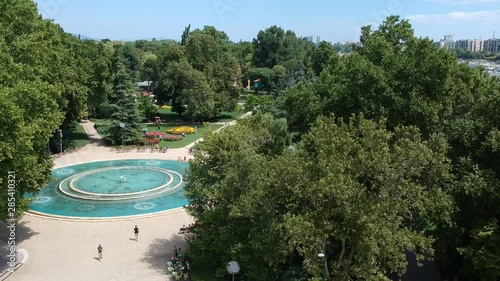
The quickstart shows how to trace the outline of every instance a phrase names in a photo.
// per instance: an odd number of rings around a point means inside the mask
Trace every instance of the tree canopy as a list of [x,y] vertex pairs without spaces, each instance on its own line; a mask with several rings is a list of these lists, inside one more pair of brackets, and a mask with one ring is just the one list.
[[[228,35],[212,26],[192,30],[189,24],[180,35],[180,40],[139,40],[132,42],[82,40],[65,32],[59,25],[40,16],[35,3],[29,0],[16,0],[0,4],[0,117],[1,220],[8,220],[8,171],[15,171],[17,179],[15,197],[17,216],[27,209],[29,201],[23,196],[36,193],[51,180],[51,139],[57,138],[57,131],[88,117],[111,118],[110,140],[135,143],[140,135],[140,122],[152,118],[157,105],[171,104],[173,111],[193,122],[217,117],[221,112],[233,110],[241,98],[246,98],[246,107],[256,115],[207,137],[198,145],[187,175],[186,192],[190,203],[187,209],[199,224],[190,243],[190,255],[194,261],[216,270],[219,277],[224,276],[226,262],[234,258],[243,265],[241,275],[246,280],[319,280],[325,261],[329,280],[389,280],[403,276],[407,266],[406,253],[413,252],[420,262],[425,258],[437,260],[448,281],[458,276],[464,280],[497,280],[500,275],[500,142],[500,80],[479,69],[473,69],[458,63],[457,57],[470,56],[465,52],[452,53],[436,47],[429,38],[417,38],[407,20],[392,15],[377,27],[362,27],[359,45],[349,45],[321,43],[316,45],[275,25],[260,31],[251,42],[230,42]],[[149,86],[145,95],[136,83],[145,79]],[[241,86],[248,86],[253,92],[243,91]],[[324,261],[317,258],[319,252],[325,255]],[[348,55],[336,54],[351,50]]]

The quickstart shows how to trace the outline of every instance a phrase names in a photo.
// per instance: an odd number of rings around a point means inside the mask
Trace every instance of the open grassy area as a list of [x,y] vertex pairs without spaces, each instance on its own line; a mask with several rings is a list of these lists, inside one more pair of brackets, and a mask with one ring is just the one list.
[[[209,124],[205,125],[201,124],[197,124],[197,130],[196,134],[187,134],[185,138],[181,140],[177,141],[168,141],[162,140],[160,143],[160,147],[166,147],[167,144],[171,148],[180,148],[185,146],[203,137],[205,133],[210,132],[216,130],[223,126],[220,124]],[[157,131],[167,133],[167,130],[171,128],[181,126],[177,124],[161,124],[159,130],[157,125],[151,124],[147,125],[143,125],[143,128],[147,127],[149,132],[153,132]]]
[[63,128],[63,143],[64,149],[69,150],[70,150],[82,147],[89,143],[89,140],[87,135],[85,132],[84,128],[79,124],[78,123],[75,127],[69,128]]
[[[168,141],[162,140],[160,143],[160,147],[166,147],[167,145],[171,148],[178,148],[183,147],[203,137],[205,133],[216,130],[224,125],[220,124],[209,124],[205,125],[201,124],[196,124],[197,128],[197,134],[187,134],[185,138],[181,140],[177,141]],[[157,125],[153,124],[141,124],[141,128],[148,128],[148,132],[153,132],[157,131],[167,133],[167,130],[174,127],[183,126],[183,123],[162,123],[159,130]],[[96,123],[97,130],[102,137],[106,138],[108,134],[107,132],[111,126],[112,121],[108,119],[93,119],[92,121]]]
[[112,120],[108,119],[93,119],[90,121],[95,122],[96,129],[101,136],[101,137],[106,138],[108,135],[108,131],[109,129],[112,125]]

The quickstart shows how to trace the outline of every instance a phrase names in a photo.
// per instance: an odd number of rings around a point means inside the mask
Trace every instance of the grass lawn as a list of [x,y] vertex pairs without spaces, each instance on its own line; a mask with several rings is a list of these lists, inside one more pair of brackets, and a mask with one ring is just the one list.
[[[204,133],[209,131],[216,130],[224,125],[220,124],[209,124],[205,125],[201,124],[196,124],[197,128],[197,134],[187,134],[185,138],[181,140],[177,141],[166,141],[162,140],[160,143],[160,147],[166,147],[167,144],[171,148],[180,148],[185,146],[195,141],[195,139],[199,139],[203,137]],[[109,119],[91,119],[96,124],[97,130],[104,139],[108,135],[107,133],[113,122]],[[173,127],[183,126],[185,124],[165,123],[161,123],[159,131],[157,125],[153,124],[141,124],[141,128],[147,127],[149,132],[158,131],[165,133],[167,133],[167,130]]]
[[[166,147],[167,144],[171,148],[180,148],[185,146],[193,142],[197,139],[199,139],[203,137],[205,133],[216,130],[223,126],[220,124],[206,124],[208,125],[197,124],[197,134],[187,134],[185,138],[181,140],[177,141],[168,141],[162,140],[160,143],[160,147]],[[175,124],[161,124],[159,130],[158,129],[157,125],[151,124],[144,125],[144,123],[142,128],[147,127],[149,132],[160,131],[161,132],[166,133],[168,129],[179,126],[181,125]]]
[[65,149],[69,150],[79,148],[84,146],[89,143],[89,141],[88,137],[83,128],[80,124],[77,124],[77,126],[72,128],[64,128],[63,131],[63,145]]
[[243,114],[242,112],[238,112],[234,111],[236,112],[222,112],[220,116],[213,119],[215,120],[212,121],[211,119],[211,122],[218,122],[230,121],[235,120],[241,117]]
[[90,121],[95,122],[96,128],[101,137],[106,138],[107,134],[108,136],[108,131],[109,129],[112,125],[112,120],[108,119],[93,119]]

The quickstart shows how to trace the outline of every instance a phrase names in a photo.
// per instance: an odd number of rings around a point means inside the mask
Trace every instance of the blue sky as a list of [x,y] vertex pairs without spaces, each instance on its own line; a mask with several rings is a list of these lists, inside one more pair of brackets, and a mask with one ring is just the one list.
[[68,32],[80,34],[99,39],[106,38],[114,40],[134,40],[144,38],[162,38],[179,39],[185,26],[191,24],[192,30],[207,25],[215,26],[219,30],[226,32],[232,41],[251,41],[259,31],[276,24],[286,30],[292,30],[299,36],[316,35],[327,41],[358,41],[361,26],[370,24],[376,27],[388,15],[396,14],[410,20],[416,35],[438,40],[446,34],[455,34],[454,39],[487,39],[492,37],[494,30],[500,38],[500,0],[353,0],[347,1],[319,0],[151,0],[36,0],[40,12],[44,17],[53,19]]

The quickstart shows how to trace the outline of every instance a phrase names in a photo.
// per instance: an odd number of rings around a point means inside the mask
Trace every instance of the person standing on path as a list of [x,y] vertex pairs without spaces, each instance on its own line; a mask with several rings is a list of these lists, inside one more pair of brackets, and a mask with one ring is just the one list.
[[136,224],[133,230],[133,231],[135,235],[135,240],[138,241],[139,230]]
[[97,249],[98,251],[98,253],[99,261],[103,260],[102,259],[102,253],[103,249],[101,245],[102,244],[99,244]]

